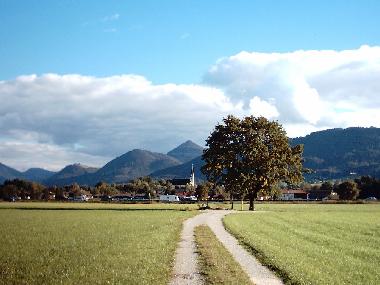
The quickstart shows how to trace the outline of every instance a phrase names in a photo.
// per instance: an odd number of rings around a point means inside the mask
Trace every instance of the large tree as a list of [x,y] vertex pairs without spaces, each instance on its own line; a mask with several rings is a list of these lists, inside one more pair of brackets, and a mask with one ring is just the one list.
[[345,181],[337,186],[335,190],[339,196],[339,199],[344,200],[355,200],[358,196],[360,191],[357,187],[357,183],[353,181]]
[[272,186],[282,181],[292,184],[302,181],[302,158],[303,146],[299,145],[291,147],[285,131],[279,123],[275,121],[270,121],[263,117],[247,117],[241,120],[238,118],[231,115],[223,119],[223,123],[216,125],[214,130],[206,141],[206,148],[203,154],[203,159],[205,163],[202,170],[209,180],[218,184],[223,184],[230,193],[237,196],[248,195],[250,203],[249,209],[254,211],[254,201],[259,191],[266,192],[271,190]]

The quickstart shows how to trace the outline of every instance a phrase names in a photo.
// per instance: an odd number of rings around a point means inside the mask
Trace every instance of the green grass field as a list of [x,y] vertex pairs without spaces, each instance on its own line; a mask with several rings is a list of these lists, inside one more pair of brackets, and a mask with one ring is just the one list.
[[245,285],[252,284],[247,274],[242,269],[229,252],[225,249],[223,245],[208,226],[203,225],[195,228],[195,238],[199,255],[199,269],[205,279],[205,283],[210,285],[227,284],[234,284]]
[[69,203],[0,203],[0,284],[159,284],[167,284],[170,277],[175,252],[183,220],[197,213],[197,211],[178,211],[185,209],[179,205],[128,205]]
[[380,204],[358,205],[288,204],[258,204],[256,213],[240,213],[227,216],[224,221],[227,228],[243,243],[251,249],[262,262],[273,268],[290,284],[380,284],[380,271],[379,267],[380,261]]

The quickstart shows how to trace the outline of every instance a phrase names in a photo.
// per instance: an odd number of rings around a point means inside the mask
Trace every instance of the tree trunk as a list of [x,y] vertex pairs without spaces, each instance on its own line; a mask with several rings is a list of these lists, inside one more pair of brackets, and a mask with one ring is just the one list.
[[234,208],[234,204],[233,201],[234,203],[233,199],[233,195],[232,192],[230,196],[231,204],[231,210],[235,209]]
[[254,211],[255,210],[254,207],[254,193],[250,192],[252,193],[249,193],[249,209],[250,211]]

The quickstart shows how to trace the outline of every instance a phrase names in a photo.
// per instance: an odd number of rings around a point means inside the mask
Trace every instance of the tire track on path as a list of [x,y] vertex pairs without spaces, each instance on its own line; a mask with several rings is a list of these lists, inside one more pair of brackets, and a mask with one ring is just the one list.
[[244,249],[238,242],[236,238],[226,231],[223,225],[222,220],[224,216],[234,212],[226,210],[207,210],[200,214],[185,221],[183,225],[183,229],[181,234],[181,238],[176,251],[175,263],[173,271],[173,277],[169,284],[172,285],[203,285],[204,281],[197,267],[197,258],[196,247],[194,237],[194,227],[204,224],[210,227],[217,237],[249,276],[252,282],[257,285],[283,285],[283,282],[272,272],[267,268],[259,263],[255,257]]

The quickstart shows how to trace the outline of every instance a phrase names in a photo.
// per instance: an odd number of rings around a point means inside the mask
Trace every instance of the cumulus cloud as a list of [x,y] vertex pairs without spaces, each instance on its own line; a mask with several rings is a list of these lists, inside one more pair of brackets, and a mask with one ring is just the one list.
[[167,84],[155,85],[142,76],[134,75],[124,75],[99,78],[75,74],[65,75],[52,74],[20,76],[13,80],[0,81],[0,161],[21,169],[33,166],[43,166],[50,169],[57,169],[69,163],[79,162],[100,167],[110,159],[134,148],[140,148],[166,152],[189,138],[202,145],[215,124],[229,113],[240,117],[248,115],[262,116],[277,120],[284,125],[290,136],[304,135],[310,132],[333,127],[364,126],[380,126],[380,47],[363,46],[356,50],[336,51],[329,50],[313,51],[298,51],[286,53],[268,53],[244,52],[218,60],[204,76],[202,84]]
[[[366,126],[380,126],[380,80],[380,47],[363,46],[358,49],[341,51],[321,50],[298,51],[287,53],[274,53],[242,52],[236,55],[220,59],[208,72],[204,77],[204,84],[214,86],[224,91],[226,96],[233,102],[243,102],[244,109],[254,109],[263,110],[263,115],[277,119],[286,126],[290,135],[303,135],[309,130],[316,130],[331,127]],[[267,109],[261,107],[263,103],[269,104],[272,111],[268,113]],[[252,102],[252,98],[258,98],[256,103]]]
[[[0,154],[4,163],[9,162],[14,166],[20,167],[24,165],[35,166],[42,162],[50,168],[57,168],[56,163],[46,161],[46,156],[58,161],[61,166],[76,155],[75,162],[81,159],[83,163],[101,165],[107,158],[121,154],[134,148],[143,148],[158,151],[167,151],[185,140],[190,138],[202,144],[214,124],[228,113],[243,113],[240,104],[233,104],[218,88],[195,85],[178,85],[174,84],[154,85],[142,76],[126,75],[101,78],[77,75],[46,74],[41,76],[32,75],[19,77],[14,80],[0,82],[0,94],[2,103],[0,107],[0,131],[2,135],[2,144],[0,148]],[[19,163],[6,156],[5,153],[11,153],[18,158]],[[30,162],[26,161],[21,157],[30,157]],[[29,154],[25,152],[25,148],[32,151]]]
[[32,167],[39,167],[55,171],[59,171],[63,166],[77,162],[80,163],[84,163],[93,166],[100,166],[112,159],[111,157],[92,155],[80,152],[77,148],[66,147],[53,144],[43,143],[35,141],[9,140],[11,141],[0,141],[0,147],[1,161],[22,171],[24,171]]

